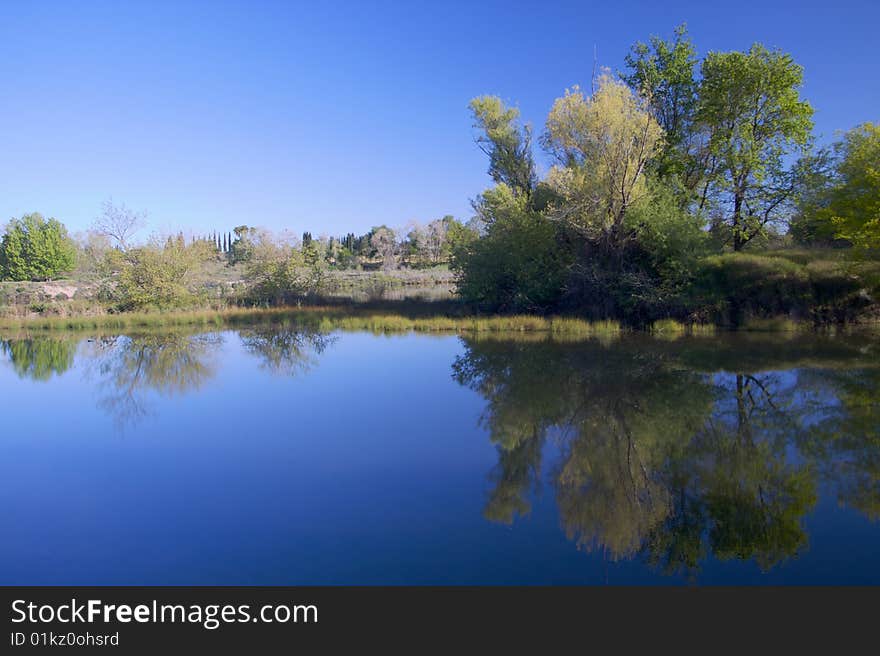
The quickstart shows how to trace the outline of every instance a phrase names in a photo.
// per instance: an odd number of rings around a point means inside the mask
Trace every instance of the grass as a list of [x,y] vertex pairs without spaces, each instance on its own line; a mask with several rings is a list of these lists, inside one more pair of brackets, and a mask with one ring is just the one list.
[[544,333],[556,336],[612,338],[622,332],[621,324],[612,321],[590,322],[574,318],[533,316],[529,315],[499,316],[452,316],[439,314],[419,317],[419,313],[377,313],[366,308],[347,306],[317,306],[313,307],[258,309],[233,309],[210,311],[181,312],[125,313],[75,317],[36,317],[26,318],[12,317],[0,318],[0,330],[84,330],[150,328],[186,326],[199,327],[217,327],[264,324],[275,324],[300,326],[323,330],[369,331],[374,333],[437,332],[482,333],[489,332]]
[[750,319],[739,329],[748,332],[765,332],[788,333],[795,333],[804,331],[808,329],[808,325],[802,322],[794,321],[790,319],[778,317],[779,318],[766,318],[762,319],[756,318]]
[[[235,308],[182,311],[100,314],[81,316],[14,316],[0,317],[0,332],[31,331],[123,330],[180,327],[213,328],[265,325],[276,325],[322,331],[364,331],[380,334],[415,332],[430,333],[460,333],[472,335],[532,335],[561,340],[595,339],[611,342],[628,330],[618,321],[589,321],[575,317],[524,315],[468,315],[468,308],[458,304],[408,302],[400,304],[378,303],[370,306],[346,304],[274,308]],[[714,336],[718,329],[715,325],[703,323],[682,323],[673,319],[655,321],[646,331],[659,339],[673,340],[685,336]],[[812,323],[781,317],[765,319],[751,318],[738,329],[747,332],[802,333],[812,330]],[[875,322],[861,327],[876,330],[880,324]]]
[[653,336],[664,339],[676,339],[685,335],[700,336],[712,336],[716,334],[717,328],[714,324],[696,323],[685,324],[673,319],[664,319],[653,322],[648,330]]

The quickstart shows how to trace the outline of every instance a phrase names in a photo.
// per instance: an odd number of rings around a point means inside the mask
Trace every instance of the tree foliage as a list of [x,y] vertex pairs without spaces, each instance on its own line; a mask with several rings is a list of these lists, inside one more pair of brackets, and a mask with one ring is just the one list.
[[828,218],[835,231],[835,235],[860,247],[874,249],[880,248],[880,124],[865,123],[847,132],[836,146],[838,160],[832,185],[827,194],[827,206],[820,213],[820,218]]
[[598,90],[588,98],[576,87],[555,101],[548,117],[544,143],[558,162],[548,177],[548,182],[561,199],[551,214],[588,239],[602,242],[610,248],[620,246],[627,236],[624,230],[627,210],[646,195],[646,165],[658,152],[663,140],[662,130],[642,101],[626,86],[607,75],[599,77]]
[[192,302],[195,298],[191,286],[193,278],[199,271],[203,262],[213,256],[213,249],[204,241],[196,241],[188,245],[182,236],[167,238],[163,244],[159,239],[144,246],[130,249],[125,253],[124,264],[120,273],[116,294],[119,306],[123,309],[140,309],[152,307],[162,309],[180,307]]
[[561,295],[568,255],[564,245],[557,244],[558,230],[556,225],[531,207],[527,198],[517,193],[504,182],[482,194],[475,207],[484,227],[485,233],[479,236],[474,233],[460,235],[453,248],[453,269],[459,273],[458,290],[465,299],[502,311],[544,311],[553,306]]
[[699,212],[705,208],[708,182],[715,170],[716,158],[708,147],[708,129],[697,120],[700,98],[700,81],[697,76],[698,62],[695,47],[688,35],[686,25],[682,24],[675,29],[673,38],[668,41],[653,35],[648,43],[638,42],[631,49],[625,60],[628,70],[621,77],[633,90],[646,100],[654,116],[664,131],[663,149],[651,164],[659,178],[675,191],[678,202]]
[[527,125],[523,126],[518,123],[519,109],[507,107],[497,96],[482,96],[472,100],[470,106],[474,119],[474,126],[479,129],[480,133],[476,140],[480,147],[489,157],[489,174],[495,183],[507,185],[514,194],[530,194],[535,185],[536,179],[535,165],[531,149],[531,128]]
[[54,218],[46,219],[39,213],[32,213],[10,221],[0,244],[0,277],[16,281],[37,280],[50,280],[72,271],[76,263],[76,246],[70,238],[64,225]]
[[799,89],[803,80],[803,69],[786,53],[769,50],[757,43],[747,52],[710,52],[703,61],[697,122],[709,133],[708,149],[718,163],[709,184],[715,201],[719,226],[727,229],[732,247],[737,252],[755,238],[763,234],[767,226],[780,219],[795,194],[795,179],[792,170],[785,165],[787,156],[804,152],[810,140],[813,110],[809,103],[801,99]]

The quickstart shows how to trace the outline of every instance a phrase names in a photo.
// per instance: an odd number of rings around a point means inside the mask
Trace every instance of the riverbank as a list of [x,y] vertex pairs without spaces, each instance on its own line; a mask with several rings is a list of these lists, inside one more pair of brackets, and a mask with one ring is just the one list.
[[[397,303],[321,305],[272,308],[232,308],[174,312],[112,313],[75,316],[0,317],[0,330],[15,331],[121,330],[172,327],[233,327],[247,325],[272,325],[297,326],[314,330],[366,331],[376,333],[425,332],[490,333],[547,333],[560,336],[589,337],[610,337],[625,332],[646,332],[662,338],[674,338],[685,335],[710,335],[726,329],[710,324],[686,324],[670,319],[658,321],[638,331],[612,320],[592,321],[570,316],[508,315],[481,315],[470,313],[470,308],[460,303],[438,303],[409,301]],[[737,329],[742,332],[765,332],[786,333],[809,332],[817,329],[811,323],[784,318],[753,319]],[[880,322],[870,321],[842,328],[822,327],[823,331],[879,329]]]

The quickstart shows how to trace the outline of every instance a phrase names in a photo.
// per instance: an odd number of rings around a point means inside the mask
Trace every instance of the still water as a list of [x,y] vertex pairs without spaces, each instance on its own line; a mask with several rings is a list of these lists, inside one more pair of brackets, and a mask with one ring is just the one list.
[[631,336],[610,342],[302,332],[274,327],[208,333],[172,332],[119,335],[5,335],[0,342],[0,584],[781,584],[880,584],[880,340],[869,337],[795,337],[735,335],[667,341]]

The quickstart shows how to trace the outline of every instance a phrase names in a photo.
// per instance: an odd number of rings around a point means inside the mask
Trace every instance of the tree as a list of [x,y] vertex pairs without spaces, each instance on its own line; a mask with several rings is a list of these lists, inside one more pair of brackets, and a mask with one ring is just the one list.
[[880,125],[868,122],[848,131],[835,147],[838,158],[834,183],[828,194],[828,206],[819,214],[829,220],[837,237],[849,240],[856,246],[875,249],[880,248]]
[[447,250],[447,237],[450,224],[456,220],[452,216],[448,215],[430,222],[426,227],[424,249],[427,254],[430,265],[436,264],[442,260]]
[[255,301],[277,305],[293,302],[310,293],[314,293],[321,281],[316,257],[312,266],[307,266],[304,257],[304,251],[316,250],[313,241],[307,249],[301,250],[282,240],[275,240],[267,232],[258,232],[253,235],[251,255],[247,262],[245,273],[245,280],[248,285],[248,296]]
[[518,122],[519,110],[507,107],[497,96],[482,96],[472,100],[470,106],[474,119],[474,127],[482,132],[475,140],[479,146],[489,157],[490,163],[488,172],[496,184],[505,184],[516,194],[530,195],[536,183],[537,178],[533,156],[531,150],[531,130],[529,125],[520,126]]
[[793,171],[785,166],[786,158],[799,151],[804,152],[810,140],[813,110],[808,102],[801,100],[799,91],[803,78],[803,70],[787,53],[769,50],[756,43],[748,52],[709,53],[703,62],[697,123],[709,132],[709,152],[717,161],[718,167],[709,185],[719,210],[719,227],[727,228],[734,251],[739,251],[757,236],[764,234],[766,227],[779,219],[795,192]]
[[397,259],[397,246],[396,237],[394,231],[385,226],[380,226],[372,231],[370,238],[370,246],[374,251],[382,260],[384,270],[391,270],[396,267]]
[[682,24],[675,29],[673,40],[667,41],[653,35],[647,44],[640,42],[635,44],[625,59],[629,72],[621,77],[633,90],[646,100],[655,118],[664,131],[665,139],[662,151],[655,161],[654,168],[661,179],[681,189],[680,202],[685,205],[697,200],[699,210],[705,201],[705,181],[714,168],[714,159],[707,147],[705,130],[699,129],[696,123],[699,95],[699,83],[695,75],[696,50],[687,33],[686,25]]
[[249,261],[252,256],[253,248],[253,241],[257,233],[256,229],[250,227],[246,225],[242,225],[234,228],[235,239],[231,243],[229,251],[229,262],[233,265]]
[[555,208],[554,216],[591,241],[601,242],[609,249],[617,248],[626,240],[625,225],[626,213],[631,206],[646,194],[645,172],[647,163],[659,150],[663,142],[662,129],[643,102],[625,85],[605,74],[600,77],[597,91],[589,99],[576,87],[555,102],[548,117],[544,143],[558,161],[547,180],[564,201]]
[[46,219],[39,213],[32,213],[10,221],[0,244],[0,277],[18,281],[33,280],[51,280],[73,270],[76,262],[76,246],[70,238],[64,225],[54,218]]
[[836,162],[833,148],[822,147],[802,158],[798,165],[797,190],[792,216],[789,225],[789,232],[796,241],[802,244],[832,244],[835,239],[835,230],[824,210],[828,208],[830,192],[836,181]]
[[137,212],[127,208],[124,204],[114,205],[111,199],[103,203],[101,215],[96,218],[93,224],[94,231],[109,238],[120,250],[125,251],[130,247],[133,236],[146,225],[147,212]]

